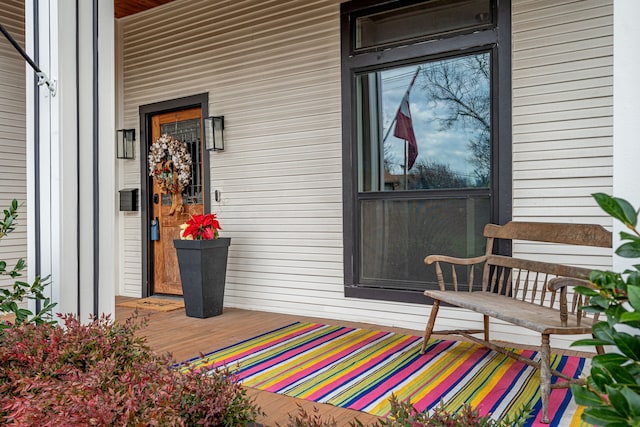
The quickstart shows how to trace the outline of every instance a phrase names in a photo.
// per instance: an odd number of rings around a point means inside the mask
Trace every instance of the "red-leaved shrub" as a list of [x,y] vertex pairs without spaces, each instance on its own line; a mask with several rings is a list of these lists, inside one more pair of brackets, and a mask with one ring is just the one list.
[[180,373],[172,367],[173,363],[170,357],[152,352],[144,340],[135,334],[142,322],[130,319],[123,323],[113,323],[105,316],[83,325],[75,316],[66,315],[61,318],[65,326],[27,324],[5,330],[0,337],[0,424],[7,425],[70,426],[136,426],[140,425],[179,426],[183,425],[224,426],[245,425],[255,419],[259,411],[229,371]]

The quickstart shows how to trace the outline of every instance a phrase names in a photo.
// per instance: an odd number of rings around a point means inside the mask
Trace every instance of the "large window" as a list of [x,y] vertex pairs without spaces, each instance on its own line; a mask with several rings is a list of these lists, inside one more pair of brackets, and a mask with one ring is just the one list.
[[425,255],[436,253],[465,257],[481,255],[484,249],[483,226],[489,222],[504,222],[510,218],[510,102],[499,97],[500,91],[510,92],[508,69],[509,48],[499,49],[498,19],[507,13],[498,13],[497,5],[488,0],[434,0],[425,2],[397,2],[397,7],[379,6],[373,2],[350,2],[342,5],[343,65],[343,123],[345,166],[345,265],[346,295],[421,302],[424,298],[415,293],[436,286],[434,271],[423,264]]

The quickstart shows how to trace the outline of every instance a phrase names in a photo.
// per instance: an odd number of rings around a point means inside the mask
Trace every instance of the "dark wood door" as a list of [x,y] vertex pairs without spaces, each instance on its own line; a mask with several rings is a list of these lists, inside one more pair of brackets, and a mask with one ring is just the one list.
[[154,180],[153,187],[153,218],[158,218],[160,230],[160,239],[152,242],[154,263],[153,294],[163,294],[182,295],[179,271],[173,240],[179,238],[180,225],[184,223],[194,214],[200,214],[204,212],[203,196],[205,189],[205,184],[203,178],[203,147],[201,143],[201,111],[199,107],[168,113],[164,113],[152,116],[152,144],[163,134],[167,134],[185,143],[192,157],[192,177],[190,183],[181,195],[176,195],[181,201],[184,210],[172,212],[172,198],[170,194],[162,193],[158,184]]

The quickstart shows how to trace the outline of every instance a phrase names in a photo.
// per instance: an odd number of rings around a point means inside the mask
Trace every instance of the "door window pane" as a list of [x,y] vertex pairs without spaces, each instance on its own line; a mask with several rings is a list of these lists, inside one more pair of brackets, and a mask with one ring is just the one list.
[[[183,191],[183,204],[202,204],[202,191],[203,187],[202,172],[202,154],[200,132],[201,128],[200,123],[200,119],[190,119],[163,124],[160,127],[161,134],[169,134],[174,138],[186,144],[188,152],[190,153],[192,159],[191,176],[191,180],[189,184]],[[163,205],[172,205],[170,194],[162,194],[162,201]]]
[[[427,254],[443,254],[460,257],[472,257],[484,254],[485,240],[482,235],[484,225],[490,221],[489,197],[479,197],[461,197],[444,200],[437,199],[433,200],[410,199],[406,200],[367,200],[361,202],[361,220],[362,228],[361,237],[360,282],[387,288],[416,289],[420,290],[436,287],[435,269],[425,267],[423,260]],[[467,283],[465,277],[460,277],[461,282]],[[481,277],[476,270],[476,277]]]
[[357,92],[358,188],[360,192],[470,188],[490,188],[491,144],[491,56],[487,52],[357,75]]

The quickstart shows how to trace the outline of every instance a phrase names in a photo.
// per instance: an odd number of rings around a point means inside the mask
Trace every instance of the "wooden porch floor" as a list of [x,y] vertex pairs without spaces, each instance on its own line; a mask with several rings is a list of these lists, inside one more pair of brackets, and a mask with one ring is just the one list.
[[[422,331],[386,327],[368,324],[270,313],[229,308],[225,308],[223,315],[206,319],[188,318],[183,309],[167,312],[140,310],[139,314],[148,316],[148,326],[140,332],[146,337],[149,344],[154,351],[171,353],[176,361],[183,361],[277,328],[299,321],[306,321],[388,331],[416,335],[422,335]],[[314,403],[285,396],[253,389],[249,389],[249,395],[253,397],[266,415],[259,418],[258,422],[266,426],[287,425],[289,414],[297,414],[297,404],[309,411],[316,407],[320,410],[324,418],[333,417],[340,426],[345,425],[357,418],[364,423],[374,422],[376,417],[362,412],[338,408],[331,405]],[[116,320],[124,320],[133,314],[134,309],[116,306]],[[560,351],[564,354],[585,356],[585,353],[574,351]],[[134,298],[116,297],[117,304]],[[428,313],[425,307],[425,322]]]

